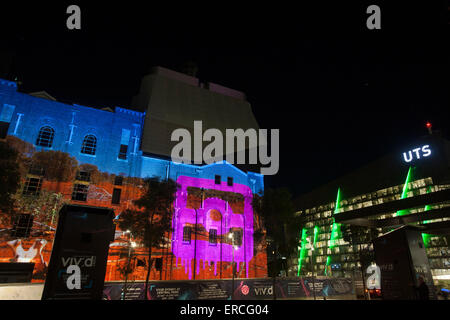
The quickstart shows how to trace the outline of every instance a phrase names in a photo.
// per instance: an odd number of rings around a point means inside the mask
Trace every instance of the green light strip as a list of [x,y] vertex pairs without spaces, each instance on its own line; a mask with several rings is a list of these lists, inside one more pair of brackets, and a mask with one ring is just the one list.
[[[339,238],[341,233],[340,228],[341,230],[341,224],[333,222],[332,227],[330,239],[330,244],[329,248],[332,249],[336,246],[335,240]],[[340,188],[338,188],[338,189],[334,214],[338,213],[340,208],[341,196]],[[327,274],[328,266],[330,265],[331,261],[331,257],[329,256],[328,255],[327,259],[325,271],[325,275]],[[333,220],[334,222],[334,218],[333,216]]]
[[[409,190],[408,186],[412,178],[412,167],[409,167],[408,173],[404,184],[402,193],[401,198],[401,199],[405,199],[406,198],[409,191]],[[409,211],[408,209],[404,210],[400,210],[396,212],[394,216],[401,216],[406,214],[410,212]]]
[[[422,237],[425,247],[428,247],[431,236],[430,234],[422,233]],[[424,211],[428,211],[431,210],[431,206],[430,205],[426,205]],[[427,193],[430,193],[431,191],[431,186],[429,186],[427,190]],[[430,222],[430,220],[429,220],[422,222],[425,224]]]
[[313,247],[315,248],[319,233],[319,228],[320,227],[316,226],[314,228],[314,234]]
[[299,253],[298,266],[298,276],[300,276],[301,266],[302,268],[302,263],[304,259],[306,253],[307,233],[307,229],[305,228],[303,228],[301,234],[301,248]]

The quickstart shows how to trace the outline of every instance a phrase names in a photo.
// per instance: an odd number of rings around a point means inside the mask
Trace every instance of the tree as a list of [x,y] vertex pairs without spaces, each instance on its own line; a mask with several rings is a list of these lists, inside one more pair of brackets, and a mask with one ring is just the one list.
[[171,231],[172,225],[173,203],[175,199],[175,194],[179,187],[172,179],[162,180],[158,178],[148,178],[144,180],[144,192],[141,198],[133,202],[138,209],[128,209],[121,213],[119,223],[119,227],[123,230],[129,230],[135,239],[140,239],[148,249],[148,267],[144,292],[147,298],[148,281],[150,277],[152,256],[152,248],[161,246],[167,243],[167,239],[166,234]]
[[20,184],[20,167],[18,161],[19,153],[13,148],[6,143],[0,140],[0,210],[5,213],[11,213],[14,211],[14,207],[15,201],[13,196],[19,188]]
[[49,190],[41,189],[38,195],[24,195],[18,192],[15,196],[16,202],[16,210],[21,213],[28,213],[34,216],[36,220],[40,223],[42,227],[47,228],[47,230],[37,231],[38,232],[48,231],[48,227],[56,227],[57,215],[64,205],[69,203],[70,201],[64,198],[62,193],[58,193]]
[[73,180],[74,177],[77,170],[78,162],[75,157],[70,156],[68,153],[57,151],[49,150],[51,151],[42,151],[34,153],[31,159],[33,167],[34,166],[44,169],[45,173],[44,174],[45,179],[52,181],[64,182]]
[[[122,299],[126,301],[126,295],[128,290],[131,286],[128,277],[134,272],[135,268],[136,261],[136,257],[134,253],[133,246],[131,239],[129,239],[128,244],[128,251],[126,254],[126,261],[120,265],[119,266],[117,270],[118,270],[124,280],[125,280],[122,292]],[[121,254],[121,258],[123,256],[122,252]],[[133,262],[134,259],[134,264]]]
[[265,190],[263,194],[257,194],[253,199],[253,207],[260,216],[266,229],[267,247],[272,258],[268,264],[269,274],[275,282],[275,278],[281,271],[286,269],[285,261],[297,246],[297,242],[295,238],[289,236],[293,230],[296,220],[294,207],[292,201],[292,195],[286,188],[270,189]]
[[373,261],[374,257],[373,251],[369,250],[368,248],[364,250],[362,248],[362,244],[366,244],[370,243],[374,239],[380,235],[377,229],[363,226],[351,225],[345,225],[345,224],[341,226],[341,230],[344,241],[348,242],[354,247],[358,247],[358,257],[361,264],[361,268],[362,278],[364,291],[365,293],[366,287],[364,273],[367,266]]

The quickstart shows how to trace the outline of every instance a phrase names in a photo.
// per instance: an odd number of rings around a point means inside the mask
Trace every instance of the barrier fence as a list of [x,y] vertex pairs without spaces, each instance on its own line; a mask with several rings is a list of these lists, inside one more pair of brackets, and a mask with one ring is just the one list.
[[[149,300],[230,300],[233,286],[232,279],[227,280],[209,280],[187,281],[150,281],[148,285],[147,296]],[[285,299],[310,298],[314,296],[312,278],[304,277],[306,278],[287,278],[272,280],[274,279],[235,279],[233,300],[256,300],[273,299],[275,294],[276,299]],[[314,285],[316,297],[322,298],[325,297],[351,295],[355,295],[353,280],[348,278],[315,278]],[[119,300],[124,299],[124,282],[108,282],[104,284],[103,299],[108,300]],[[126,284],[125,300],[145,300],[145,295],[144,291],[145,287],[145,282],[135,282]]]

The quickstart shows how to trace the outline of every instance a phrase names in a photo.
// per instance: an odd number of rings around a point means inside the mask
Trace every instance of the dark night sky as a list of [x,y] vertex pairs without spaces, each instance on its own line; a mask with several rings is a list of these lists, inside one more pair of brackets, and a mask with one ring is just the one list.
[[46,90],[58,100],[99,107],[120,105],[127,107],[138,90],[140,79],[152,66],[158,65],[175,69],[188,60],[195,60],[199,67],[199,78],[246,92],[261,128],[279,128],[281,137],[280,156],[280,170],[277,176],[266,178],[268,186],[287,186],[296,195],[333,179],[426,133],[424,123],[428,120],[449,139],[449,118],[448,17],[443,1],[432,7],[382,6],[382,30],[370,31],[365,28],[366,13],[364,5],[329,5],[313,8],[283,6],[245,9],[236,4],[218,2],[201,8],[183,7],[176,4],[164,8],[154,5],[105,5],[96,7],[75,1],[82,8],[82,31],[70,31],[65,28],[65,4],[51,5],[38,4],[32,8],[24,4],[14,8],[2,9],[2,50],[16,50],[16,70],[26,91]]

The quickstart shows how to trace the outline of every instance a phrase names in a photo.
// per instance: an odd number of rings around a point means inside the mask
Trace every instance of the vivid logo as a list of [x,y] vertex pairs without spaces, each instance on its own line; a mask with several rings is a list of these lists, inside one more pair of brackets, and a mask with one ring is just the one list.
[[407,152],[405,152],[403,153],[403,157],[404,161],[408,163],[412,161],[414,158],[417,159],[421,159],[421,157],[427,157],[431,155],[431,151],[429,145],[424,145],[424,146],[416,148]]

